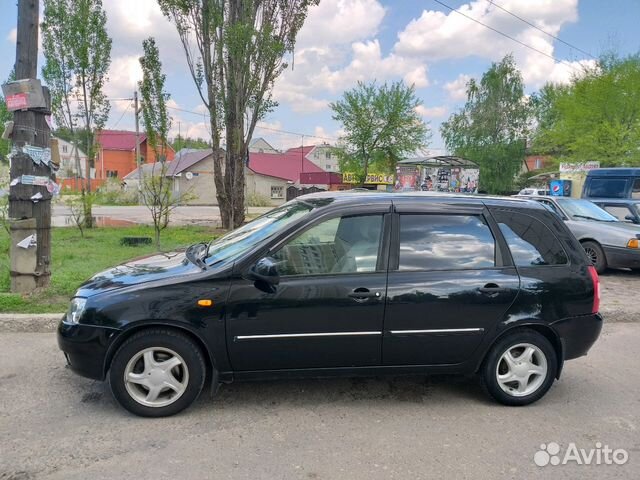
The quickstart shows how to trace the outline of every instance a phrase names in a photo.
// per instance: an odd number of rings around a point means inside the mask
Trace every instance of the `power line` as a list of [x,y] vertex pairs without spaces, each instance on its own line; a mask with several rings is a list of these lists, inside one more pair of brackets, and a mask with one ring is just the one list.
[[460,11],[455,9],[439,0],[432,0],[451,11],[456,13],[483,26],[488,29],[517,43],[524,47],[536,52],[549,58],[557,62],[564,63],[576,71],[579,71],[574,65],[567,61],[561,59],[557,59],[556,57],[523,42],[509,35],[486,24]]
[[123,112],[120,117],[111,128],[109,129],[114,130],[123,118],[124,116],[129,110],[131,106],[131,104],[129,103]]
[[[262,126],[257,123],[256,128],[259,128],[263,130],[272,131],[285,134],[321,139],[326,140],[337,141],[336,138],[329,137],[325,137],[303,133],[284,130],[271,127]],[[176,107],[167,106],[168,109],[170,109],[187,113],[200,116],[209,116],[209,114],[202,112],[198,112]]]
[[496,7],[508,14],[543,33],[556,40],[575,50],[580,52],[594,59],[597,58],[590,53],[548,32],[525,19],[497,4],[492,0],[490,0],[491,5]]

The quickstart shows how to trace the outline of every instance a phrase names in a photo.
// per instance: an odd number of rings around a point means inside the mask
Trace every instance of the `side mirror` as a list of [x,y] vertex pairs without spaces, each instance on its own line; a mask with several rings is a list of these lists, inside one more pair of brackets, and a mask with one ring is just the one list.
[[277,265],[274,259],[270,257],[264,257],[251,267],[246,276],[249,279],[254,281],[257,288],[273,293],[275,291],[275,287],[279,284],[280,277],[277,269]]
[[625,216],[625,220],[632,223],[637,223],[636,218],[632,215],[630,214]]

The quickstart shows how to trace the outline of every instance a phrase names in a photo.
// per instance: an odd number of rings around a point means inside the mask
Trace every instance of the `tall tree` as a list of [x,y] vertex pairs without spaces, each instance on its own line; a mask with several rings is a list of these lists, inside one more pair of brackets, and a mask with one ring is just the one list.
[[354,172],[363,185],[367,175],[372,169],[380,170],[385,173],[394,173],[397,161],[408,154],[418,151],[426,146],[429,138],[429,129],[415,109],[423,103],[417,97],[413,86],[409,87],[400,82],[379,86],[375,83],[365,84],[359,81],[355,88],[344,93],[342,99],[330,104],[333,114],[333,119],[341,123],[345,133],[341,138],[341,144],[337,151],[342,172]]
[[454,154],[474,161],[480,166],[480,188],[490,193],[506,193],[512,190],[515,176],[524,161],[526,141],[531,119],[531,111],[529,103],[524,94],[522,77],[511,55],[506,55],[499,64],[494,62],[478,83],[474,78],[467,84],[467,101],[464,107],[457,113],[452,114],[448,120],[442,124],[441,133],[447,147]]
[[640,53],[624,58],[608,55],[600,59],[597,66],[574,78],[569,86],[546,85],[536,96],[534,104],[544,107],[538,113],[538,126],[534,135],[534,148],[543,153],[548,153],[565,160],[578,162],[599,161],[604,166],[640,165]]
[[179,199],[174,195],[170,180],[167,174],[166,152],[168,147],[168,134],[171,124],[171,119],[168,114],[166,102],[171,98],[165,90],[166,75],[162,73],[162,66],[159,56],[159,51],[153,38],[149,38],[143,41],[144,55],[139,59],[142,69],[143,76],[139,84],[141,94],[143,119],[148,143],[153,149],[158,162],[152,166],[152,173],[143,177],[140,193],[144,202],[151,214],[154,226],[156,248],[160,248],[160,232],[168,226],[170,213],[177,205]]
[[[45,64],[42,70],[43,76],[51,92],[53,114],[59,128],[68,129],[76,145],[82,145],[79,131],[84,130],[82,146],[87,154],[86,181],[82,191],[85,223],[86,227],[92,227],[90,170],[94,163],[96,153],[95,134],[104,127],[109,114],[110,105],[103,91],[111,61],[111,51],[112,41],[106,31],[106,16],[101,0],[44,0],[44,19],[42,25],[42,41],[45,59]],[[79,164],[76,171],[81,171]]]
[[[249,143],[257,122],[277,104],[272,99],[271,91],[275,80],[287,66],[284,56],[294,48],[296,36],[306,17],[309,6],[317,4],[319,0],[158,0],[163,12],[175,25],[182,42],[190,71],[200,96],[209,111],[214,159],[214,178],[223,227],[234,228],[244,221],[245,164]],[[226,150],[224,158],[217,154],[222,143],[223,133]]]
[[210,148],[210,141],[200,138],[192,138],[184,136],[178,134],[173,140],[172,144],[172,148],[177,152],[184,148],[203,149]]

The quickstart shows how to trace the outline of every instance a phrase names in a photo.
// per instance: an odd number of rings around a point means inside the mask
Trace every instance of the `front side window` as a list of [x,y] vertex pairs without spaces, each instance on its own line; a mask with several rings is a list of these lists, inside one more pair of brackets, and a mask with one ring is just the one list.
[[517,212],[499,210],[492,213],[498,224],[511,252],[515,265],[520,266],[561,265],[568,263],[568,259],[562,245],[552,232],[540,221],[528,215]]
[[447,215],[425,214],[409,214],[400,216],[400,237],[399,270],[447,270],[491,268],[495,266],[495,240],[483,217],[479,215]]
[[626,196],[627,184],[627,180],[622,178],[592,178],[589,183],[588,196],[594,198],[623,198]]
[[278,264],[278,272],[282,275],[310,275],[375,272],[381,240],[383,219],[382,215],[338,217],[323,222],[308,229],[288,242],[276,252],[272,256]]
[[633,220],[626,219],[628,217],[633,217],[633,212],[630,211],[628,207],[624,206],[614,205],[604,205],[603,207],[607,212],[615,217],[620,221],[625,222],[633,222]]

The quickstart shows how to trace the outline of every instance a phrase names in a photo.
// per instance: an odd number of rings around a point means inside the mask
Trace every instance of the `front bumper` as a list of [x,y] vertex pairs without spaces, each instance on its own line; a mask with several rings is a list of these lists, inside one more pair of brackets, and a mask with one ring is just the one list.
[[586,355],[599,336],[602,329],[603,321],[603,317],[599,313],[567,318],[553,323],[552,326],[559,335],[562,345],[564,360],[568,360],[577,358]]
[[634,249],[622,247],[603,246],[604,251],[608,266],[614,268],[640,268],[640,249]]
[[57,332],[58,347],[64,352],[68,364],[73,371],[82,376],[98,380],[105,380],[105,361],[108,349],[119,330],[110,328],[79,324],[68,324],[61,320]]

